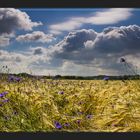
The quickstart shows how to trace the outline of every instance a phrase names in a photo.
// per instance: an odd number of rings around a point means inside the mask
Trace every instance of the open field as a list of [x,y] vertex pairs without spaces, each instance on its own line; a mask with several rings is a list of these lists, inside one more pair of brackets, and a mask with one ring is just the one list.
[[92,80],[54,80],[31,78],[22,78],[18,81],[8,81],[7,78],[1,79],[0,84],[0,131],[14,132],[19,131],[25,131],[30,132],[43,131],[48,132],[53,131],[72,131],[77,132],[81,131],[104,132],[123,132],[140,131],[140,80],[128,80],[124,82],[120,80],[116,81]]

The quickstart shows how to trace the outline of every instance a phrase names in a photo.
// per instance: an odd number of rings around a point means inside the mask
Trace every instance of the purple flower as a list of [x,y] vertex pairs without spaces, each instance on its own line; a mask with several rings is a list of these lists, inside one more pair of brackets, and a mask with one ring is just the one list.
[[7,93],[8,95],[8,92],[2,92],[4,93],[0,93],[0,98],[4,97]]
[[60,129],[62,128],[62,125],[58,122],[55,121],[55,128]]
[[20,82],[21,80],[21,78],[13,76],[10,76],[9,79],[10,82],[15,82],[13,81]]
[[14,79],[18,82],[22,81],[20,80],[22,79],[17,77]]
[[86,117],[87,119],[91,119],[92,117],[92,115],[87,115]]
[[71,125],[69,123],[65,123],[65,124],[63,125],[67,127]]
[[108,75],[107,77],[106,75],[103,79],[103,80],[108,81],[109,79]]
[[10,82],[13,82],[15,78],[14,76],[10,76],[9,79]]
[[9,99],[6,99],[1,102],[7,103],[5,102],[9,102]]
[[64,92],[63,91],[59,91],[58,94],[62,94],[63,96]]
[[5,96],[2,94],[0,94],[1,99],[3,97]]
[[79,120],[77,120],[77,122],[79,125],[81,121]]

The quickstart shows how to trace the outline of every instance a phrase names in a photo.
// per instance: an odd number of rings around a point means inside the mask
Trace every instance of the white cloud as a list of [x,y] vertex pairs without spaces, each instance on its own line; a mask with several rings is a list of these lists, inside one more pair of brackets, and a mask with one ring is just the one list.
[[82,26],[82,23],[76,19],[77,20],[74,20],[70,19],[70,20],[65,22],[52,25],[50,25],[50,32],[56,34],[61,34],[61,32],[66,31],[70,31],[78,28]]
[[52,34],[45,34],[44,32],[38,31],[34,31],[34,32],[23,35],[19,35],[16,39],[17,41],[22,42],[36,42],[47,43],[52,41],[55,40],[55,39]]
[[[97,70],[99,70],[103,73],[108,71],[108,74],[114,74],[118,73],[120,74],[124,74],[121,65],[118,61],[118,59],[125,56],[131,58],[132,60],[133,56],[137,61],[136,60],[139,70],[140,68],[140,62],[138,62],[138,58],[138,57],[135,56],[140,56],[140,27],[136,25],[132,25],[128,26],[112,27],[105,28],[102,32],[98,33],[91,29],[89,30],[83,29],[85,30],[79,30],[71,32],[59,43],[51,49],[55,51],[53,52],[52,50],[52,59],[61,59],[62,61],[61,60],[62,66],[64,61],[67,61],[64,68],[69,67],[68,65],[74,64],[78,66],[81,65],[88,68],[93,67],[94,68],[90,68],[95,71],[99,74]],[[135,63],[133,60],[133,64],[135,65]],[[85,74],[89,74],[89,71],[88,73]],[[130,62],[132,61],[127,61]]]
[[84,42],[84,45],[86,49],[91,49],[93,47],[94,43],[94,41],[90,40],[86,40],[88,41]]
[[10,38],[4,37],[5,36],[0,36],[0,47],[4,47],[9,45],[10,43]]
[[22,30],[29,31],[33,29],[33,27],[36,27],[43,24],[40,22],[34,22],[30,19],[29,15],[25,12],[23,12],[20,10],[12,8],[0,8],[0,47],[4,47],[9,45],[10,43],[10,39],[15,36],[14,35],[17,30]]
[[49,26],[50,32],[56,34],[60,34],[64,31],[71,31],[79,28],[85,24],[103,25],[108,24],[108,25],[111,24],[115,24],[121,21],[127,20],[132,14],[132,10],[134,9],[122,8],[111,8],[111,9],[100,11],[102,12],[96,12],[89,16],[85,17],[74,17],[70,18],[66,21],[60,23],[54,24]]
[[140,63],[139,59],[140,55],[140,27],[136,25],[132,25],[128,26],[112,27],[105,28],[102,32],[98,33],[92,29],[84,29],[71,32],[66,36],[65,35],[64,39],[54,46],[50,46],[46,48],[42,46],[31,47],[23,53],[0,51],[0,57],[1,65],[6,64],[14,68],[11,70],[19,72],[19,71],[12,62],[18,64],[22,71],[27,72],[31,70],[36,74],[47,74],[49,73],[53,75],[57,74],[70,75],[84,75],[82,76],[90,75],[107,74],[111,75],[122,74],[126,74],[126,71],[124,70],[122,65],[119,61],[121,57],[125,57],[128,63],[132,63],[131,67],[132,66],[137,66],[138,70],[140,70]]
[[94,17],[88,17],[86,21],[85,19],[85,23],[95,24],[98,25],[111,24],[115,24],[121,21],[126,20],[132,15],[131,10],[132,12],[132,9],[122,8],[113,8],[108,10],[107,10],[103,12],[99,12],[95,13],[96,14],[92,16]]

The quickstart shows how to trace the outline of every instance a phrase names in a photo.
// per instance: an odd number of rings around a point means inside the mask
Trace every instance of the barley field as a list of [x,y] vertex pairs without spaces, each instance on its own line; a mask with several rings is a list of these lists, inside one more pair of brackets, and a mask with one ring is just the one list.
[[102,80],[58,80],[44,79],[34,78],[20,77],[20,79],[8,79],[8,77],[0,79],[0,131],[13,132],[17,132],[21,131],[26,132],[36,132],[40,131],[47,132],[63,131],[70,132],[131,132],[140,131],[140,80],[128,80],[124,81],[118,80],[110,80],[106,81]]

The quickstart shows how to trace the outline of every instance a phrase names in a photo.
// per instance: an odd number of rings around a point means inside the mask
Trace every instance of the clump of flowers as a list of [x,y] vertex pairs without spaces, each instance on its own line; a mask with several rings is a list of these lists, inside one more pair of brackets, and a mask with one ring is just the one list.
[[11,77],[10,75],[8,81],[11,82],[20,82],[21,80],[21,78],[17,77],[12,75]]

